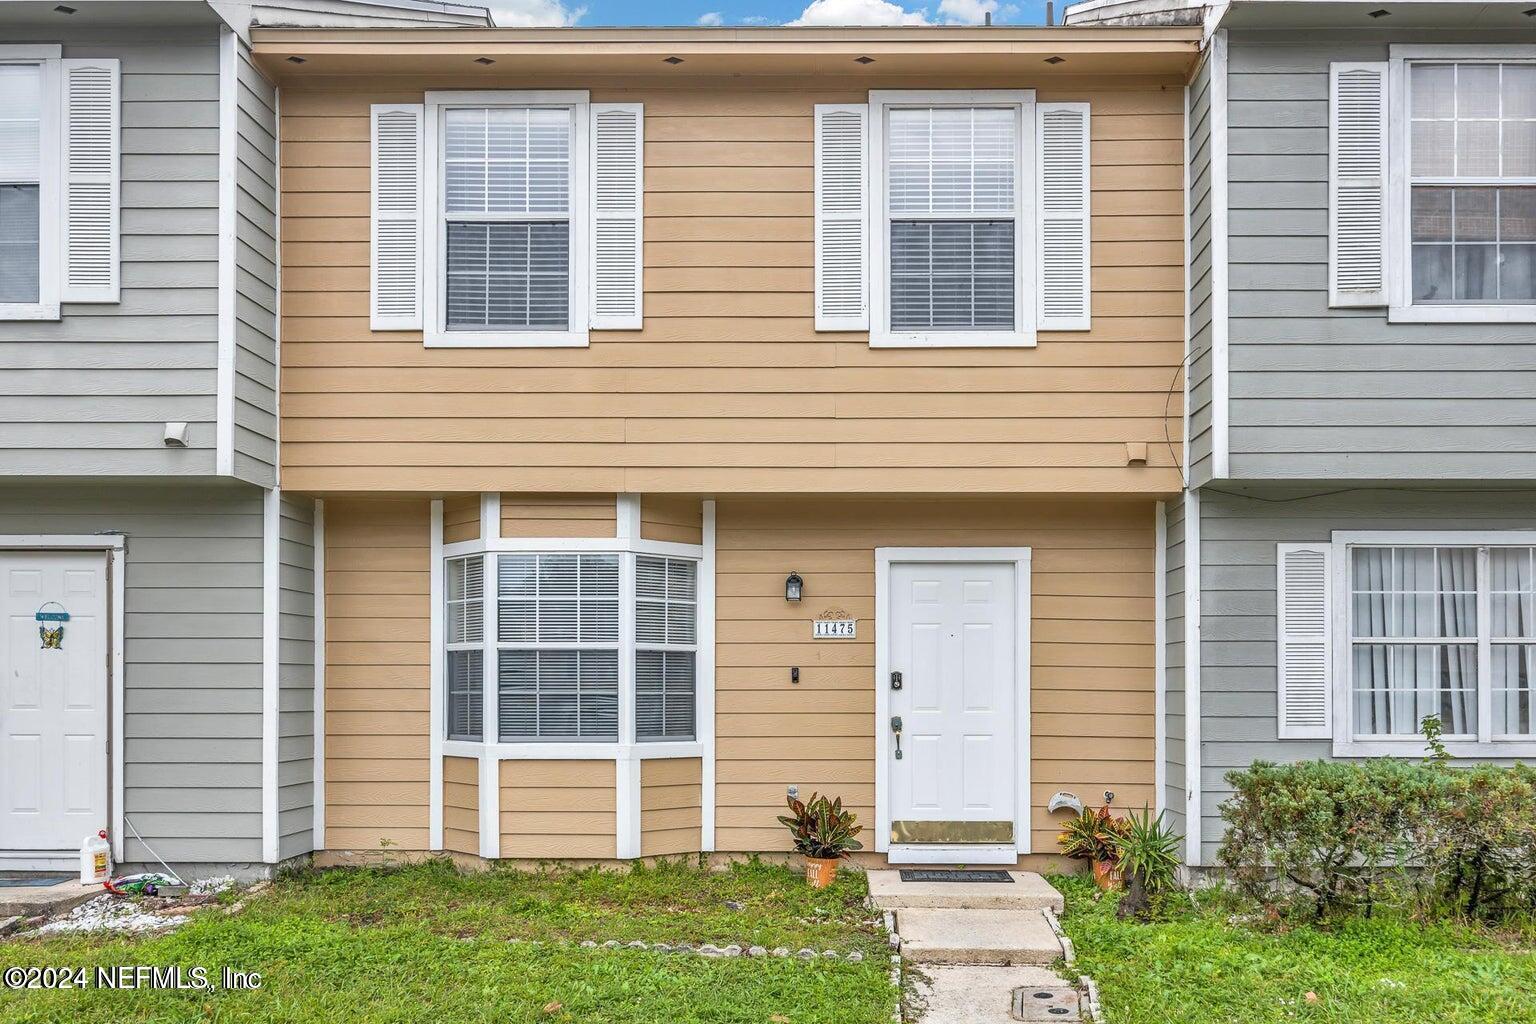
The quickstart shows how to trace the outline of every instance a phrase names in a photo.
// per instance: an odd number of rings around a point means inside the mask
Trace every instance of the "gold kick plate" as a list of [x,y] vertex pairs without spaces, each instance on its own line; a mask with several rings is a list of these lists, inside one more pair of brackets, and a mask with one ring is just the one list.
[[890,841],[897,844],[1011,844],[1014,840],[1014,823],[1010,821],[958,821],[894,820],[891,826]]

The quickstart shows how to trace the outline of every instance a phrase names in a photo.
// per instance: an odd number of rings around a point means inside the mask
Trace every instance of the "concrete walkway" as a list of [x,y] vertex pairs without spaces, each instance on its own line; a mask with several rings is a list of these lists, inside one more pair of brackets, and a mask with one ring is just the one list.
[[1064,899],[1036,873],[1009,872],[1012,882],[903,882],[897,869],[869,872],[871,898],[877,907],[894,913],[904,963],[921,979],[905,1019],[933,1024],[1016,1024],[1020,1021],[1079,1021],[1085,1018],[1076,989],[1056,973],[1054,965],[1063,958],[1063,949],[1044,912],[1060,912]]
[[0,918],[15,916],[24,917],[59,914],[67,911],[104,891],[100,884],[85,885],[74,878],[55,885],[45,886],[12,886],[0,887]]

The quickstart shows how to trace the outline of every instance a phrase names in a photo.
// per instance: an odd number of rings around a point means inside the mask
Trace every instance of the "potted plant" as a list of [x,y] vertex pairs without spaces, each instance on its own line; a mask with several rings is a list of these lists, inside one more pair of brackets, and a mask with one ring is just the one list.
[[1125,834],[1125,823],[1113,815],[1106,804],[1096,810],[1086,809],[1065,823],[1058,840],[1064,854],[1071,858],[1089,861],[1094,879],[1099,888],[1107,890],[1117,888],[1121,880],[1119,839]]
[[862,848],[862,844],[854,837],[863,831],[863,826],[857,825],[855,813],[843,808],[840,797],[832,801],[814,793],[808,801],[803,802],[793,797],[786,799],[791,814],[778,816],[777,820],[790,831],[795,849],[806,857],[806,881],[814,888],[825,888],[832,884],[839,860]]

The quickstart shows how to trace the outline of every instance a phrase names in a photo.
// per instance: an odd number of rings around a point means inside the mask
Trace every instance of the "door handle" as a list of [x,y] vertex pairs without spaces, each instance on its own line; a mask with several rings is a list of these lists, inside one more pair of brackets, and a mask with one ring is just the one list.
[[891,726],[895,739],[895,759],[900,760],[904,756],[901,748],[902,718],[899,716],[893,716],[891,720]]

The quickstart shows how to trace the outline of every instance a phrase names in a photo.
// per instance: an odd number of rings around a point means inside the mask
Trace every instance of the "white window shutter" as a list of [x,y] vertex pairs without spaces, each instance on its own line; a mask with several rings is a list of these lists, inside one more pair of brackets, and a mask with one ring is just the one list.
[[1091,328],[1090,205],[1090,112],[1088,103],[1041,103],[1036,107],[1038,130],[1038,198],[1039,264],[1037,329],[1044,331],[1085,331]]
[[1277,605],[1278,735],[1280,739],[1329,738],[1332,733],[1330,712],[1332,700],[1330,635],[1331,631],[1330,550],[1327,545],[1284,543],[1277,545]]
[[638,103],[593,103],[590,108],[592,269],[590,326],[595,329],[640,329],[643,325],[643,105]]
[[119,301],[120,65],[117,59],[65,59],[60,62],[63,85],[62,163],[63,167],[62,235],[63,268],[61,298],[66,302],[111,303]]
[[869,329],[868,294],[869,235],[867,157],[869,112],[866,104],[816,104],[815,109],[815,329],[819,331],[860,331]]
[[1344,62],[1330,64],[1330,260],[1329,273],[1331,307],[1370,307],[1387,305],[1386,275],[1388,70],[1385,62]]
[[422,329],[423,201],[423,146],[424,108],[422,104],[376,104],[371,107],[372,173],[371,222],[371,288],[370,321],[372,330],[418,330]]

